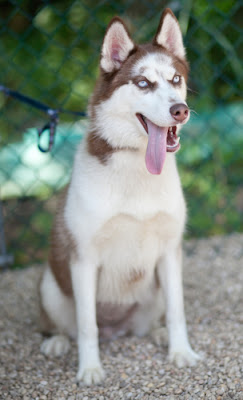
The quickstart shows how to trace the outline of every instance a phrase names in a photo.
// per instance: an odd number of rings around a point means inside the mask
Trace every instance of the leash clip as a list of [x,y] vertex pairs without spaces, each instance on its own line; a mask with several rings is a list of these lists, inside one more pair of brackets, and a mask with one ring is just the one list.
[[[58,116],[58,112],[57,110],[49,109],[47,112],[48,114],[51,118],[50,122],[49,122],[42,127],[37,130],[38,134],[38,149],[43,153],[45,153],[50,152],[53,146],[55,138],[56,128],[59,121]],[[41,138],[43,134],[45,131],[49,131],[49,138],[48,147],[46,148],[42,147],[41,143],[40,145]]]
[[[0,92],[3,92],[7,96],[9,96],[13,98],[30,106],[40,110],[46,113],[50,118],[50,122],[44,125],[43,128],[37,129],[38,137],[38,148],[41,152],[45,153],[50,152],[53,146],[55,137],[56,129],[57,125],[59,121],[59,114],[62,113],[80,117],[86,117],[86,113],[78,111],[65,110],[64,108],[54,109],[50,108],[49,106],[19,92],[11,90],[11,89],[0,84]],[[40,143],[42,135],[45,131],[49,131],[49,142],[47,148],[43,148]]]

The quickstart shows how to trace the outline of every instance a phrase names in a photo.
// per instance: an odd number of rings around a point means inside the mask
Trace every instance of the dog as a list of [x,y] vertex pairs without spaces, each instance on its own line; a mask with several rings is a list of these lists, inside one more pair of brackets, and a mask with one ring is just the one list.
[[183,302],[181,242],[186,220],[186,208],[174,154],[180,149],[179,130],[189,119],[190,113],[186,101],[188,66],[181,31],[177,20],[170,8],[164,10],[153,42],[140,45],[134,43],[123,20],[118,17],[112,19],[104,36],[100,60],[100,74],[88,107],[90,126],[76,153],[71,181],[60,200],[52,232],[49,262],[40,283],[41,317],[43,329],[55,334],[42,342],[41,350],[44,354],[58,356],[68,351],[70,345],[68,337],[77,338],[79,361],[77,379],[88,385],[102,381],[104,374],[99,354],[99,334],[107,338],[129,333],[143,336],[160,326],[161,319],[165,313],[168,333],[169,359],[179,367],[195,364],[199,358],[189,345]]

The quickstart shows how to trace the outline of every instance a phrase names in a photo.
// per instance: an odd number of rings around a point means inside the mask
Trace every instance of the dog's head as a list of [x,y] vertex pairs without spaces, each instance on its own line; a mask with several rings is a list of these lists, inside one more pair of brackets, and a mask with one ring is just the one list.
[[188,121],[190,113],[186,103],[186,85],[188,70],[188,65],[186,61],[181,31],[176,18],[170,9],[166,9],[162,15],[156,35],[151,44],[136,45],[131,38],[123,21],[119,18],[113,18],[107,29],[102,46],[100,65],[101,73],[93,96],[90,105],[91,126],[112,148],[147,148],[145,158],[147,169],[154,174],[160,174],[167,152],[174,152],[180,148],[178,133],[180,126]]

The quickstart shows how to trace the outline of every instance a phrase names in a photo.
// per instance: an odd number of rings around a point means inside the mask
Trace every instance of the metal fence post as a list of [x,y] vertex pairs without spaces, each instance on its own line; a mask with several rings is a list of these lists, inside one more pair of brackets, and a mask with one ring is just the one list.
[[4,223],[3,219],[2,204],[0,199],[0,268],[5,268],[14,263],[14,259],[13,255],[9,254],[7,254],[5,239],[4,230]]

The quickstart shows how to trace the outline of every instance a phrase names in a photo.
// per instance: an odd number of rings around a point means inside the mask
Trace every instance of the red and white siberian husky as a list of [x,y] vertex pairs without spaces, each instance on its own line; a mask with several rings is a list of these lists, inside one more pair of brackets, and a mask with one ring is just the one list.
[[49,264],[43,275],[40,286],[42,319],[44,328],[52,330],[56,335],[44,341],[40,349],[47,355],[61,355],[69,350],[68,336],[77,338],[79,357],[78,380],[83,380],[87,384],[98,383],[105,377],[100,359],[98,340],[101,333],[107,337],[129,332],[143,336],[158,327],[162,316],[166,314],[169,342],[169,359],[179,367],[194,365],[199,357],[191,348],[188,340],[183,302],[181,241],[186,219],[186,209],[174,154],[180,147],[178,134],[180,127],[188,121],[190,114],[186,101],[188,67],[179,24],[170,9],[165,9],[156,34],[151,44],[138,45],[133,42],[123,21],[116,17],[110,22],[103,41],[100,64],[100,75],[89,106],[90,126],[77,151],[71,182],[61,199],[53,228]]

